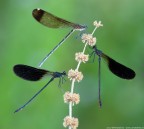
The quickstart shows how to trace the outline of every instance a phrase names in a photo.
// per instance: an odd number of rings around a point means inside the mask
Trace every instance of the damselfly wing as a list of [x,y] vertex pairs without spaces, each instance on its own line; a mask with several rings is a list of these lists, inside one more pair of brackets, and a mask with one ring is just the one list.
[[42,69],[35,68],[27,65],[18,64],[20,65],[15,65],[13,69],[15,74],[20,77],[26,80],[33,81],[38,81],[43,77],[47,75],[52,75],[52,72]]
[[135,73],[133,70],[127,67],[122,64],[119,63],[105,54],[103,52],[102,55],[101,55],[106,62],[107,62],[109,70],[114,74],[119,77],[123,79],[128,79],[126,80],[133,79],[134,78],[136,74]]
[[83,30],[87,27],[83,25],[82,25],[67,21],[68,20],[63,19],[52,14],[41,9],[34,9],[32,13],[33,17],[39,22],[45,26],[49,27],[50,28],[61,28],[70,27],[74,29],[81,30]]

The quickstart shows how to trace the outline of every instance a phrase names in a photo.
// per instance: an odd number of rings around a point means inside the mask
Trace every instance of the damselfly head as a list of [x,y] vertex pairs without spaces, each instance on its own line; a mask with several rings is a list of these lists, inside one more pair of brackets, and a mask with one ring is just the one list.
[[75,30],[82,31],[86,30],[88,27],[85,25],[76,25],[75,28]]

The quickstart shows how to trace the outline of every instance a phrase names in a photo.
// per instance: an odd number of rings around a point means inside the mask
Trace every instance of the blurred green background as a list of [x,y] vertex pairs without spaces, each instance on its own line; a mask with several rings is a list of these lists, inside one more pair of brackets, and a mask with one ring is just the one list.
[[[90,63],[82,64],[80,68],[84,75],[84,79],[80,83],[76,83],[75,92],[80,94],[81,98],[81,101],[79,105],[73,107],[73,116],[79,118],[79,129],[109,129],[106,127],[140,127],[144,126],[144,66],[144,1],[142,0],[61,0],[42,0],[44,1],[36,0],[11,0],[5,1],[0,0],[0,5],[0,80],[1,84],[0,88],[0,129],[63,129],[63,118],[68,115],[68,105],[63,103],[63,92],[57,87],[59,79],[57,79],[53,82],[30,104],[23,110],[15,114],[13,112],[37,92],[49,79],[49,78],[36,83],[22,80],[13,74],[13,66],[16,64],[26,64],[36,67],[45,55],[71,30],[69,29],[50,29],[41,25],[35,21],[31,14],[32,10],[39,7],[52,13],[58,16],[74,22],[84,24],[88,26],[87,33],[91,33],[94,28],[92,24],[94,20],[101,20],[104,26],[96,31],[97,43],[98,48],[102,50],[111,57],[125,65],[135,70],[137,75],[134,79],[129,81],[121,79],[111,73],[103,61],[101,70],[102,78],[101,95],[103,103],[102,109],[99,108],[97,99],[98,93],[97,66],[98,68],[97,57],[94,63]],[[75,51],[76,52],[82,51],[83,45],[77,36],[80,32],[75,32],[45,63],[42,68],[54,71],[67,71],[72,68],[75,69],[77,64],[74,58]],[[62,88],[66,91],[70,89],[70,82],[67,78],[67,82],[62,85]]]

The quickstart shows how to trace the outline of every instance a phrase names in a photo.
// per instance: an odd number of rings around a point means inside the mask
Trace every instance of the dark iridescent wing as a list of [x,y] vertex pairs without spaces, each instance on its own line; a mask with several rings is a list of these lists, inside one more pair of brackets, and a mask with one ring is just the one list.
[[46,70],[35,68],[27,65],[19,64],[17,66],[16,64],[13,68],[15,74],[21,78],[26,79],[24,80],[34,81],[38,81],[39,80],[46,75],[52,75],[52,73]]
[[58,28],[71,27],[75,29],[82,30],[86,28],[86,26],[81,25],[73,23],[58,17],[53,15],[54,14],[52,14],[41,9],[34,9],[32,13],[33,17],[39,22],[44,25],[51,28]]
[[121,78],[126,79],[133,79],[135,76],[136,75],[134,71],[131,69],[117,62],[105,54],[103,52],[101,56],[104,58],[108,65],[110,71],[114,74]]

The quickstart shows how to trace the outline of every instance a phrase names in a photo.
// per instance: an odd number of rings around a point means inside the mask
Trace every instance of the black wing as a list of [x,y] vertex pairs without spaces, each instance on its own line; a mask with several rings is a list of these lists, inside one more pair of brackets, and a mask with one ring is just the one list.
[[32,13],[33,17],[39,22],[44,25],[51,28],[60,28],[69,27],[73,27],[75,29],[82,30],[86,28],[86,26],[81,25],[74,23],[68,21],[53,15],[54,14],[52,14],[41,9],[34,9]]
[[19,65],[15,65],[13,68],[14,73],[18,76],[26,80],[34,81],[38,81],[39,80],[48,73],[50,72],[42,69],[40,69],[29,66],[21,64],[17,64]]
[[133,79],[135,76],[136,75],[134,71],[131,69],[117,62],[105,54],[103,52],[101,56],[106,60],[106,61],[108,65],[110,71],[114,74],[121,78],[126,79]]

